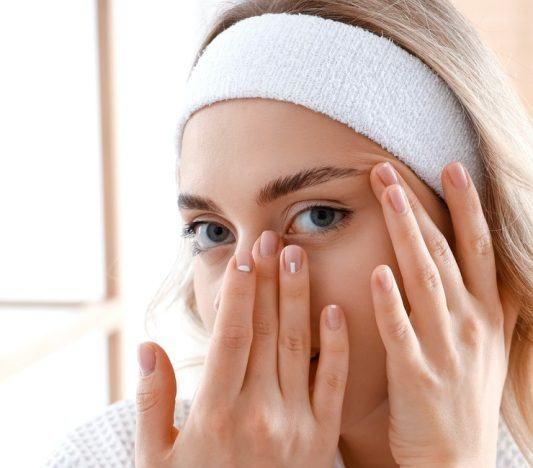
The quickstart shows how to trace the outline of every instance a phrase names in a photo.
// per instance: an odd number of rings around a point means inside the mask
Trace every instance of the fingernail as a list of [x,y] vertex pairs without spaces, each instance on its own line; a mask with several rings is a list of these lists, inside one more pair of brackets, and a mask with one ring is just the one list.
[[260,245],[260,253],[262,257],[267,257],[273,255],[277,249],[278,238],[277,237],[277,233],[273,231],[265,231],[261,234]]
[[392,205],[394,209],[397,213],[402,213],[406,211],[407,207],[407,201],[403,189],[400,185],[397,185],[392,187],[389,191],[389,198]]
[[398,179],[392,166],[388,161],[378,167],[377,172],[379,176],[382,181],[386,186],[391,185],[395,183],[399,183]]
[[237,269],[244,272],[250,272],[252,269],[252,261],[253,263],[252,257],[250,252],[246,250],[244,250],[236,253],[236,259]]
[[392,279],[390,270],[387,268],[383,268],[378,271],[378,278],[381,286],[383,290],[389,292],[392,286]]
[[152,373],[155,367],[155,355],[154,351],[152,347],[146,343],[142,343],[138,345],[138,351],[137,356],[141,374],[142,376],[146,376]]
[[289,245],[284,248],[284,265],[287,272],[295,273],[299,271],[301,267],[301,254],[300,247],[295,245]]
[[462,189],[466,188],[468,182],[467,181],[465,170],[462,164],[458,162],[448,166],[447,170],[449,174],[453,184],[457,188]]
[[326,324],[330,330],[335,330],[339,328],[341,324],[341,318],[340,314],[341,314],[339,307],[336,305],[328,305],[326,313]]

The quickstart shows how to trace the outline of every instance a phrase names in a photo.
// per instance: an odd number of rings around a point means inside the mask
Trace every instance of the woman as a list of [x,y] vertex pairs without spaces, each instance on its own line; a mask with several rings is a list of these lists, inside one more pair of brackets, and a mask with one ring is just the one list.
[[[175,408],[176,384],[168,355],[154,342],[139,348],[141,370],[136,408],[120,402],[100,420],[126,410],[129,436],[122,461],[132,463],[134,448],[136,466],[399,466],[525,466],[532,461],[530,372],[533,267],[531,251],[532,131],[526,114],[498,66],[469,25],[447,1],[390,2],[368,1],[244,1],[223,14],[201,46],[178,129],[180,210],[187,225],[183,233],[194,238],[193,249],[180,258],[178,297],[211,337],[205,373],[193,401]],[[78,443],[105,463],[115,460],[109,439],[103,447],[80,428]],[[522,453],[509,446],[500,417],[501,413]],[[434,80],[426,65],[443,81]]]

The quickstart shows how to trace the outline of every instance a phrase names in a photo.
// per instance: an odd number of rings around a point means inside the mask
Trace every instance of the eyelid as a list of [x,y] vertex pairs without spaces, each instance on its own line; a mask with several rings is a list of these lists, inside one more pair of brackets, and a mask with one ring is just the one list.
[[[316,207],[325,207],[342,213],[343,217],[335,225],[317,231],[310,235],[315,236],[324,236],[331,233],[333,231],[341,229],[349,222],[355,211],[353,209],[345,207],[334,206],[324,203],[329,200],[316,201],[306,201],[304,207],[291,216],[291,220],[298,217],[299,215]],[[201,220],[201,219],[186,223],[181,235],[184,237],[191,237],[195,238],[195,231],[199,224],[216,224],[229,229],[222,223],[210,220]],[[193,249],[198,253],[206,252],[211,250],[216,247],[220,247],[225,245],[229,245],[231,243],[222,243],[214,247],[203,249],[198,248],[198,243],[196,239],[193,239]],[[235,239],[235,236],[230,228],[230,230]]]
[[[334,224],[323,229],[320,229],[315,232],[311,234],[311,237],[318,236],[326,236],[332,234],[332,232],[337,231],[345,227],[350,221],[355,213],[355,210],[351,208],[341,207],[335,207],[318,202],[316,204],[312,204],[303,209],[294,215],[294,219],[298,218],[301,214],[311,210],[316,207],[324,208],[328,208],[336,212],[342,214],[342,218]],[[289,233],[290,236],[294,235],[298,236],[298,234]],[[290,226],[294,225],[291,222]]]
[[[312,208],[317,207],[325,207],[346,212],[349,211],[353,211],[349,208],[338,206],[334,206],[326,204],[324,202],[339,203],[334,200],[323,199],[319,201],[318,200],[301,202],[300,204],[296,204],[295,206],[301,205],[304,207],[290,216],[286,216],[286,210],[282,213],[282,217],[291,219]],[[201,219],[195,220],[189,222],[185,222],[185,229],[182,231],[185,231],[187,226],[191,226],[195,227],[201,223],[212,223],[220,225],[229,229],[233,231],[232,229],[225,226],[223,222],[216,221],[207,219]]]
[[330,205],[324,202],[330,201],[329,202],[335,203],[334,201],[330,200],[322,200],[320,201],[307,201],[304,207],[300,210],[295,213],[290,217],[291,219],[312,208],[317,207],[325,207],[336,210],[345,211],[350,211],[350,209],[345,207],[337,206]]

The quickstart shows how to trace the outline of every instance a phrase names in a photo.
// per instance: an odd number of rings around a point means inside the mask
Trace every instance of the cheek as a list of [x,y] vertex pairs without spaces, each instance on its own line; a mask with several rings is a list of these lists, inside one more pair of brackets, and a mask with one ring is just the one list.
[[366,216],[364,221],[344,239],[342,245],[335,245],[321,252],[313,252],[311,281],[312,329],[314,336],[319,337],[319,316],[322,308],[328,303],[339,303],[345,312],[348,328],[350,348],[350,367],[347,390],[347,394],[358,396],[350,399],[345,405],[350,417],[363,417],[385,397],[387,392],[386,365],[386,352],[375,320],[370,282],[371,273],[380,264],[389,264],[396,276],[398,272],[395,254],[383,217],[379,212],[374,216]]
[[393,247],[381,212],[377,212],[367,216],[344,238],[342,242],[322,251],[312,253],[311,296],[313,325],[318,333],[319,317],[322,308],[329,303],[339,303],[345,310],[350,336],[351,354],[355,356],[362,349],[376,348],[382,345],[375,320],[370,282],[371,273],[380,264],[390,265],[396,277],[399,272]]
[[313,317],[318,318],[322,307],[330,303],[338,303],[346,310],[348,322],[354,322],[354,328],[360,329],[367,329],[367,324],[374,327],[373,305],[370,284],[370,277],[373,270],[380,264],[387,264],[396,272],[396,259],[391,241],[382,214],[380,212],[365,215],[364,220],[356,225],[340,242],[336,241],[326,249],[310,253],[311,271],[311,304],[319,310],[313,312]]

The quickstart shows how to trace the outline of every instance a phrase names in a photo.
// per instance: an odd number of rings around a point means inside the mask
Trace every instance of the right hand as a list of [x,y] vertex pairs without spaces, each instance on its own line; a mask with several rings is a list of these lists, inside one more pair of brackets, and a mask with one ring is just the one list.
[[308,261],[306,251],[297,246],[290,246],[301,251],[302,267],[296,274],[285,270],[278,240],[276,253],[269,257],[260,257],[258,238],[248,256],[252,266],[251,272],[238,271],[235,254],[228,262],[222,284],[220,302],[211,337],[203,375],[184,427],[177,428],[173,425],[176,394],[176,381],[172,366],[165,351],[153,341],[148,345],[155,353],[155,371],[140,378],[137,391],[137,416],[135,455],[137,468],[186,467],[289,467],[321,468],[333,466],[339,440],[342,408],[348,371],[348,334],[344,315],[339,306],[340,327],[334,331],[326,326],[326,306],[320,316],[320,355],[312,397],[309,387],[310,350],[311,346]]

